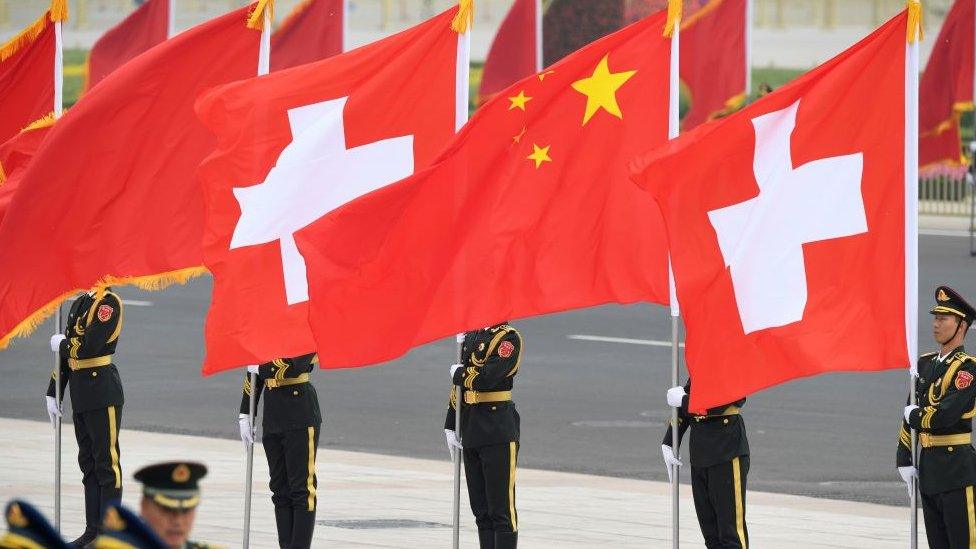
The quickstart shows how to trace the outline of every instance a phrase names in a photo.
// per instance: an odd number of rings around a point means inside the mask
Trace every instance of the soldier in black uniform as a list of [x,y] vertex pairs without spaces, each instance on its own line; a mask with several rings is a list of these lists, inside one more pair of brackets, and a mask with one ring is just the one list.
[[6,504],[5,515],[8,527],[8,532],[0,537],[0,549],[22,549],[29,548],[62,549],[69,547],[57,532],[38,510],[25,501],[15,499]]
[[[262,392],[266,394],[263,418],[263,443],[270,470],[270,481],[280,548],[310,548],[315,522],[317,477],[315,471],[315,459],[319,439],[321,416],[316,390],[309,380],[309,374],[319,362],[315,353],[292,358],[276,359],[271,362],[248,368],[249,373],[257,373],[256,402],[260,401]],[[253,443],[251,419],[249,413],[251,392],[250,375],[245,378],[239,418],[242,440]]]
[[[74,301],[67,318],[65,334],[54,335],[51,340],[52,351],[59,352],[61,396],[63,400],[65,386],[70,384],[70,391],[74,428],[79,450],[78,459],[83,478],[86,520],[86,531],[71,544],[80,548],[94,540],[98,533],[101,518],[110,502],[120,500],[122,495],[122,478],[118,437],[124,400],[120,376],[113,357],[123,325],[123,308],[121,300],[110,288],[84,294]],[[53,373],[47,391],[48,414],[52,421],[61,414],[60,403],[55,401],[55,377]]]
[[[521,361],[522,341],[519,331],[507,324],[500,324],[492,327],[466,333],[462,346],[462,363],[452,366],[451,375],[454,386],[462,385],[461,429],[463,457],[470,503],[477,524],[481,549],[513,549],[517,547],[518,520],[515,501],[515,480],[520,431],[520,419],[512,398],[513,382]],[[455,387],[452,391],[444,427],[449,447],[461,448],[455,432],[455,405],[457,396]]]
[[[748,548],[748,532],[745,520],[746,492],[747,477],[750,463],[749,448],[744,421],[740,414],[745,398],[732,403],[707,410],[704,415],[690,414],[688,408],[691,379],[682,387],[674,387],[668,391],[668,404],[678,408],[679,444],[687,428],[691,428],[690,457],[693,496],[698,520],[706,545],[709,549]],[[670,424],[661,445],[666,465],[674,464],[680,466],[672,448],[672,429]]]
[[[935,292],[937,305],[930,311],[933,315],[933,335],[940,348],[938,352],[922,355],[917,361],[915,388],[918,405],[906,405],[896,458],[899,471],[911,490],[912,477],[917,477],[929,547],[933,549],[972,547],[976,542],[976,520],[974,487],[976,483],[976,452],[972,445],[972,419],[976,414],[976,359],[964,352],[963,343],[967,331],[976,317],[976,310],[951,288],[941,285]],[[917,470],[913,467],[910,429],[917,430],[920,449]]]

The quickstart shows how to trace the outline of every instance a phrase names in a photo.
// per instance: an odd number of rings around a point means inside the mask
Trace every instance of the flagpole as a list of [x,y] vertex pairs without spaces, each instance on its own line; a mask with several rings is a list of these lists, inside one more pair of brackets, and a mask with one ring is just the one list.
[[350,2],[350,0],[344,0],[342,8],[342,23],[341,27],[342,35],[342,51],[344,52],[349,51],[349,21],[348,17]]
[[745,31],[745,83],[746,81],[745,89],[746,99],[750,96],[752,88],[751,66],[752,64],[752,49],[751,40],[753,32],[753,0],[745,0],[745,4],[746,18],[744,27]]
[[541,72],[544,68],[544,51],[543,22],[543,0],[535,0],[535,35],[536,57],[536,72]]
[[172,38],[175,34],[175,26],[176,0],[168,0],[167,29],[167,39]]
[[[905,310],[906,337],[909,360],[916,360],[918,345],[917,321],[918,317],[918,127],[919,85],[919,42],[921,38],[921,3],[917,0],[908,0],[908,24],[916,28],[908,28],[908,44],[906,48],[905,81],[905,220],[906,225]],[[913,476],[911,480],[910,513],[910,548],[918,548],[918,501],[917,478]],[[917,471],[918,464],[918,435],[916,429],[911,429],[912,462]],[[914,376],[910,372],[909,379],[910,404],[917,404]]]
[[[54,83],[53,111],[55,119],[61,118],[63,111],[63,47],[62,24],[60,20],[55,20],[54,24],[55,36]],[[62,440],[62,418],[60,413],[55,418],[55,479],[54,512],[54,527],[60,534],[61,530],[61,514]],[[54,350],[55,392],[56,404],[60,412],[62,397],[60,362],[59,351]],[[60,334],[60,327],[62,323],[62,312],[60,304],[56,312],[54,323],[54,335]]]
[[[675,139],[680,134],[679,117],[679,88],[681,3],[677,2],[678,13],[669,13],[669,18],[674,17],[670,48],[669,95],[669,139]],[[679,331],[680,311],[677,298],[673,272],[669,255],[669,288],[671,308],[671,348],[672,352],[671,369],[672,387],[679,385]],[[672,540],[672,548],[679,549],[679,467],[673,464],[671,474]],[[676,458],[680,456],[680,444],[678,414],[678,407],[672,407],[671,414],[672,438],[672,449]],[[674,8],[674,4],[669,2],[669,12]]]
[[[243,548],[248,549],[249,545],[251,510],[254,451],[254,441],[256,434],[255,420],[256,412],[257,376],[253,373],[249,373],[251,392],[249,402],[249,416],[251,428],[251,442],[247,445],[244,522],[243,535]],[[262,29],[261,30],[257,76],[267,75],[270,71],[271,31],[272,22],[270,10],[273,0],[264,6]]]
[[[460,449],[454,447],[453,452],[454,478],[453,513],[453,530],[452,549],[459,549],[460,525],[460,503],[461,481],[462,454]],[[460,423],[463,387],[460,384],[455,386],[455,433],[458,439],[461,440],[461,434]],[[458,334],[456,341],[457,341],[456,350],[457,363],[461,364],[462,356],[462,350],[464,338],[464,334]]]

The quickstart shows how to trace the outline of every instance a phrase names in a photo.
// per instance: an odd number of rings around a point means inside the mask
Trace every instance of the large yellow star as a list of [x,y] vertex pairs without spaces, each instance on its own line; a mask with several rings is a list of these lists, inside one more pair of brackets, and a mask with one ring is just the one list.
[[535,165],[536,169],[539,169],[543,162],[553,162],[549,155],[550,146],[540,147],[537,144],[533,143],[533,153],[526,158],[535,161]]
[[623,118],[616,96],[617,90],[627,82],[637,71],[629,71],[617,73],[611,73],[608,64],[608,54],[599,62],[591,77],[577,81],[572,84],[573,89],[588,97],[582,125],[586,125],[591,118],[601,109],[618,118]]
[[518,108],[525,111],[525,106],[528,101],[532,100],[532,97],[529,97],[524,94],[524,90],[521,90],[517,96],[507,98],[511,101],[510,110]]

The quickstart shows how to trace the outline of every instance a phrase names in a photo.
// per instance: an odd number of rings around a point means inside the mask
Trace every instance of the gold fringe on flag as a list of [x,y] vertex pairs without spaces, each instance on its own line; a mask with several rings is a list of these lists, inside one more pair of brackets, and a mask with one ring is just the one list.
[[251,29],[260,30],[264,30],[265,12],[267,11],[269,20],[273,21],[274,17],[274,0],[258,0],[250,12],[247,19],[246,26]]
[[0,163],[0,186],[1,186],[5,183],[7,178],[5,172],[3,168],[2,163]]
[[68,0],[52,0],[50,10],[50,20],[53,22],[68,21],[69,13]]
[[474,20],[474,0],[460,0],[459,4],[458,11],[451,23],[451,28],[460,35],[468,31]]
[[[31,123],[18,133],[22,133],[52,126],[56,120],[53,112],[52,112],[39,119]],[[0,163],[0,187],[7,181],[7,176],[3,167]]]
[[908,14],[907,33],[907,39],[908,43],[914,43],[924,38],[923,20],[923,10],[920,0],[908,0],[907,7]]
[[683,4],[682,0],[668,0],[668,10],[667,19],[663,35],[669,38],[673,35],[674,30],[678,24],[679,25],[682,18]]
[[50,12],[48,12],[36,20],[9,40],[0,46],[0,62],[10,58],[20,50],[30,44],[38,38],[48,25]]
[[[97,296],[103,296],[106,286],[115,285],[133,285],[139,288],[150,291],[156,291],[164,289],[174,284],[184,284],[191,279],[209,273],[205,267],[194,267],[159,274],[139,277],[122,277],[106,276],[93,287]],[[47,318],[51,316],[64,301],[86,290],[78,289],[63,294],[32,314],[20,323],[11,331],[0,339],[0,350],[5,349],[13,338],[20,337],[27,337],[37,329]]]

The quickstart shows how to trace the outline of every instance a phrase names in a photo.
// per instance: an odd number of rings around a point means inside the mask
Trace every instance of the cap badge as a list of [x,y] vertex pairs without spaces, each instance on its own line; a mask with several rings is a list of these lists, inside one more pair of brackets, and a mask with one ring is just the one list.
[[179,464],[173,471],[172,476],[172,480],[177,483],[184,483],[189,480],[191,475],[189,467],[185,464]]

